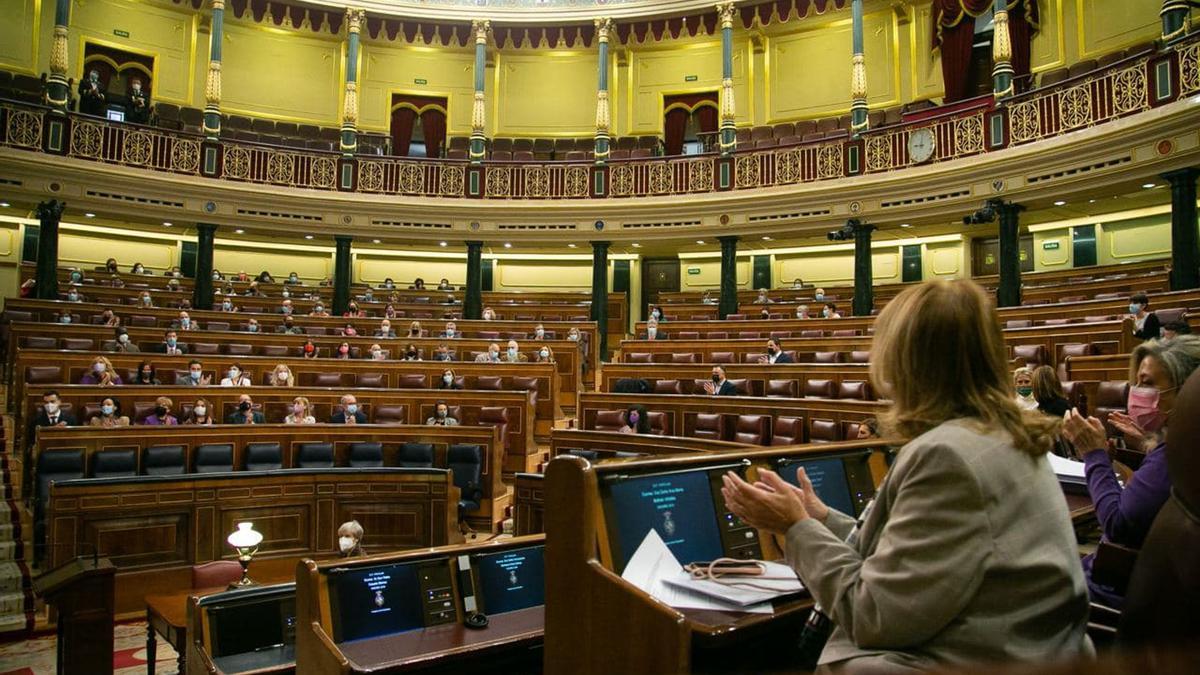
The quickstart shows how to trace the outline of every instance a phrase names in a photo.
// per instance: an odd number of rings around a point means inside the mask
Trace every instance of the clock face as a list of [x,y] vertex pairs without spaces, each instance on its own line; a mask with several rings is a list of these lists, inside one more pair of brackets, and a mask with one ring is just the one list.
[[935,151],[935,139],[932,130],[928,128],[922,128],[911,131],[909,136],[908,147],[910,159],[915,163],[922,163],[928,161],[933,155]]

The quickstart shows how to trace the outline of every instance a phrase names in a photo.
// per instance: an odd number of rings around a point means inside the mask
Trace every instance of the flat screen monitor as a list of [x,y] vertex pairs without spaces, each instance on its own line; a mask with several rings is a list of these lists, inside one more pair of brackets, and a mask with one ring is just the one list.
[[655,530],[681,564],[711,560],[721,557],[759,558],[761,553],[756,531],[728,511],[720,492],[722,475],[729,470],[744,471],[745,465],[739,464],[649,474],[611,476],[605,485],[604,503],[606,524],[615,571],[620,573],[650,531]]
[[111,108],[106,111],[107,119],[111,121],[123,122],[125,118],[125,110]]
[[779,475],[790,483],[798,486],[798,468],[803,467],[817,494],[826,505],[843,513],[852,516],[857,515],[858,503],[848,479],[844,456],[798,460],[791,459],[781,461],[778,466]]
[[293,589],[284,594],[244,600],[235,600],[213,606],[208,610],[212,657],[216,657],[253,652],[295,643],[295,594]]
[[473,562],[479,584],[483,611],[488,614],[498,614],[544,605],[545,574],[544,569],[544,546],[539,545],[493,553],[477,555]]
[[420,565],[414,562],[330,571],[329,584],[331,609],[334,625],[334,641],[341,643],[424,628],[422,595],[418,572]]

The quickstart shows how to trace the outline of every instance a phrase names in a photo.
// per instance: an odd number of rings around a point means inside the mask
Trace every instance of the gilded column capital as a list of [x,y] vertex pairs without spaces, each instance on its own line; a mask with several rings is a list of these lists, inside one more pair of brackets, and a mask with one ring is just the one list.
[[355,81],[350,81],[345,84],[345,88],[343,110],[343,126],[356,126],[358,115],[359,110],[357,94],[357,85]]
[[858,53],[853,55],[852,61],[851,92],[852,98],[858,100],[865,100],[867,97],[867,83],[865,63],[865,58],[863,54]]
[[347,8],[346,13],[348,32],[352,34],[361,32],[362,27],[365,22],[365,9]]
[[595,122],[597,135],[607,135],[610,129],[611,121],[610,108],[608,94],[607,90],[598,90],[597,95],[597,105]]
[[733,124],[736,118],[736,112],[733,81],[731,78],[727,78],[722,81],[722,87],[720,99],[720,116],[722,123]]
[[211,6],[210,4],[212,10],[225,10],[225,0],[211,0]]
[[205,100],[208,105],[214,107],[219,106],[222,97],[221,82],[221,61],[210,60],[206,79],[205,96]]
[[65,77],[68,69],[68,27],[64,25],[55,25],[53,29],[53,34],[50,57],[49,67],[51,75],[60,75]]
[[612,19],[606,17],[594,19],[594,23],[596,31],[597,38],[599,42],[609,42],[610,32],[614,28],[614,23]]
[[994,63],[1010,63],[1012,56],[1012,50],[1008,16],[1007,10],[995,11],[994,19],[993,59]]
[[482,19],[477,19],[472,21],[472,30],[475,35],[475,44],[486,44],[490,30],[490,20]]
[[736,10],[734,1],[717,3],[716,7],[720,20],[722,29],[732,28]]
[[483,91],[476,91],[474,94],[472,112],[472,129],[474,134],[483,134],[485,129],[486,119],[485,96]]

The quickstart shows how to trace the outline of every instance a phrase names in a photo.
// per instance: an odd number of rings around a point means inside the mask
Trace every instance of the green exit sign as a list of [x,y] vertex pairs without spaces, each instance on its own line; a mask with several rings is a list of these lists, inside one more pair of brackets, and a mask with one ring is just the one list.
[[1043,242],[1043,250],[1058,250],[1060,246],[1060,242],[1057,240],[1052,240]]
[[685,77],[685,82],[693,82],[698,81],[698,76],[696,75],[688,75],[686,76]]
[[427,85],[427,80],[423,78],[415,78],[414,80],[414,84],[419,85]]
[[692,267],[687,270],[688,275],[699,275],[701,272],[701,268]]
[[131,34],[127,31],[118,29],[114,29],[113,34],[118,37],[125,38],[129,38]]

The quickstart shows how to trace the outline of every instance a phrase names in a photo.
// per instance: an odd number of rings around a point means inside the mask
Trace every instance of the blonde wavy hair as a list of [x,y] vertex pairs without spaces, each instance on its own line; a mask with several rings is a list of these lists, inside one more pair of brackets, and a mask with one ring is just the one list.
[[931,281],[905,290],[885,306],[877,319],[871,351],[871,380],[877,391],[894,402],[891,409],[879,417],[887,436],[905,443],[945,422],[960,418],[972,418],[987,430],[1001,429],[1010,434],[1014,447],[1034,457],[1049,451],[1062,420],[1032,412],[1023,412],[1017,405],[1005,357],[1005,349],[1000,326],[992,304],[981,287],[969,281]]

